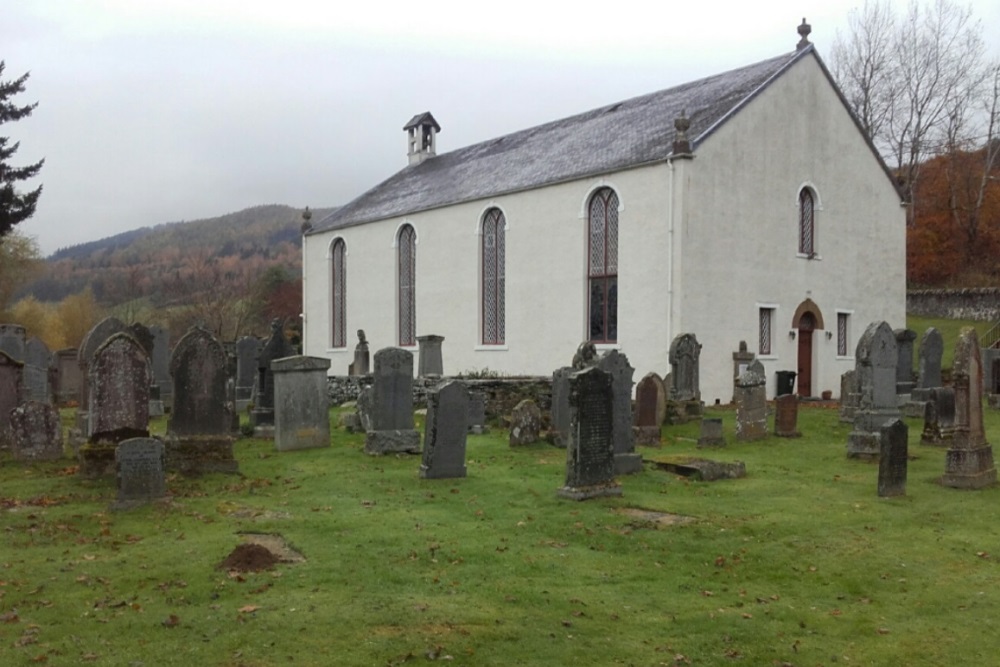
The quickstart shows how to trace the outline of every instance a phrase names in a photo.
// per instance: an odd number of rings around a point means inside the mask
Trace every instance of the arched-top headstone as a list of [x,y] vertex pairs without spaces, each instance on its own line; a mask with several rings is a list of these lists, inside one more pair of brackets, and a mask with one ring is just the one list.
[[78,361],[81,368],[85,373],[90,359],[99,347],[114,334],[128,331],[128,327],[116,317],[107,317],[92,327],[84,337],[78,349]]
[[8,439],[11,411],[20,404],[23,391],[23,370],[24,364],[0,349],[0,446]]
[[943,386],[941,368],[944,345],[942,336],[936,328],[930,327],[924,333],[921,338],[918,351],[918,380],[917,387],[921,389],[928,389]]
[[679,401],[700,400],[699,369],[699,362],[702,345],[698,343],[695,333],[684,333],[675,337],[671,344],[669,352],[669,360],[671,367],[672,382],[670,400]]
[[909,394],[914,386],[913,379],[913,344],[917,336],[915,331],[906,328],[893,330],[897,343],[897,359],[896,370],[897,394]]
[[24,380],[27,400],[32,400],[47,403],[51,403],[51,393],[49,381],[49,371],[51,364],[51,354],[45,343],[36,337],[32,337],[26,341],[24,361],[25,365],[25,375]]
[[900,418],[900,413],[896,391],[896,366],[898,359],[897,341],[894,332],[885,321],[871,323],[859,339],[856,349],[855,383],[858,388],[858,399],[854,419],[854,427],[848,438],[848,457],[875,460],[880,456],[881,428],[885,423]]
[[231,413],[227,405],[227,359],[223,345],[208,331],[199,327],[193,327],[178,341],[172,353],[169,367],[174,389],[173,406],[168,431],[171,435],[226,435],[231,429]]
[[612,376],[612,417],[613,441],[615,452],[616,474],[629,474],[640,471],[642,467],[641,456],[635,453],[634,434],[632,428],[633,419],[632,412],[632,393],[634,369],[629,362],[627,356],[617,350],[611,350],[601,355],[596,366]]
[[90,361],[88,373],[90,389],[89,406],[89,433],[91,441],[108,440],[120,442],[123,438],[148,436],[149,404],[149,388],[151,381],[151,371],[148,357],[140,344],[128,333],[121,332],[113,335],[97,348]]
[[26,333],[26,328],[18,324],[0,324],[0,351],[4,352],[12,359],[16,361],[23,362],[25,357]]
[[256,384],[254,416],[254,425],[268,425],[273,424],[274,392],[274,384],[271,366],[272,361],[294,355],[294,350],[286,338],[284,332],[283,322],[279,317],[271,322],[271,335],[264,344],[257,359],[257,366],[258,374]]
[[646,374],[636,385],[636,425],[641,427],[650,426],[660,427],[664,422],[666,415],[666,391],[662,380],[656,372]]

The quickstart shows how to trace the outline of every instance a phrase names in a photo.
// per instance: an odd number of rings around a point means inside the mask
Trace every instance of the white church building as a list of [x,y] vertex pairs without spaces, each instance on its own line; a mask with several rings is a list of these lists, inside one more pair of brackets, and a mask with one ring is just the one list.
[[751,65],[440,154],[436,152],[439,123],[427,112],[405,124],[410,164],[319,222],[303,236],[303,354],[332,359],[331,374],[346,375],[359,329],[365,330],[372,350],[394,345],[417,351],[418,336],[443,335],[444,372],[449,375],[485,369],[511,375],[547,375],[570,362],[581,340],[626,353],[639,378],[647,372],[668,373],[670,343],[680,333],[694,333],[702,345],[700,371],[702,400],[728,402],[733,395],[733,354],[743,340],[768,371],[768,396],[774,395],[776,371],[796,371],[799,395],[839,394],[841,373],[853,368],[856,341],[871,320],[905,327],[905,210],[890,173],[856,120],[812,44],[804,21],[797,50]]

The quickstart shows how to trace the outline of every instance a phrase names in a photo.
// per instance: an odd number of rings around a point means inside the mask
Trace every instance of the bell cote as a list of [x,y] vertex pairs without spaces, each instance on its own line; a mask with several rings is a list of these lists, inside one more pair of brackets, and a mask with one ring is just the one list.
[[408,150],[409,165],[417,164],[428,158],[436,155],[436,135],[441,128],[430,112],[424,112],[413,117],[403,128],[407,132]]

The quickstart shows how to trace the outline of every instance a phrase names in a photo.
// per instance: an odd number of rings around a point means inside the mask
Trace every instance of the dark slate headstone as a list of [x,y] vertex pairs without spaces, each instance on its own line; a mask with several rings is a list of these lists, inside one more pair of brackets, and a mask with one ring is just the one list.
[[331,364],[330,359],[307,356],[294,356],[273,361],[271,365],[275,383],[275,446],[278,451],[286,451],[330,446],[329,402],[327,390],[327,372]]
[[118,495],[114,509],[125,509],[146,503],[166,496],[166,491],[163,442],[152,438],[133,438],[122,441],[115,449],[115,461]]
[[172,406],[173,392],[172,379],[169,371],[171,351],[169,330],[163,327],[154,325],[148,328],[153,338],[152,353],[150,358],[154,382],[159,387],[160,400],[166,404]]
[[257,367],[261,344],[258,338],[251,336],[246,336],[239,339],[235,344],[236,362],[236,393],[237,409],[242,410],[252,399],[253,388],[257,372]]
[[90,405],[89,404],[90,424],[89,436],[91,441],[106,440],[115,442],[134,437],[144,437],[148,435],[148,409],[151,375],[148,357],[139,343],[127,333],[116,333],[105,341],[92,356],[89,365]]
[[51,403],[35,401],[27,401],[10,412],[13,459],[21,461],[55,460],[63,457],[63,447],[60,418],[58,411]]
[[422,464],[420,468],[420,477],[429,479],[444,478],[458,478],[467,476],[465,460],[469,401],[469,392],[462,382],[450,381],[437,386],[428,392]]
[[484,434],[488,432],[488,428],[486,422],[486,400],[484,395],[479,392],[471,392],[468,405],[468,433],[473,434]]
[[928,399],[925,404],[924,425],[921,438],[921,443],[940,446],[948,446],[954,434],[955,418],[955,390],[951,387],[937,387],[926,390],[930,393]]
[[722,418],[702,418],[701,423],[700,435],[696,446],[700,448],[707,447],[721,447],[726,445],[726,441],[724,436]]
[[558,492],[558,496],[578,500],[607,496],[619,496],[623,492],[615,480],[615,453],[613,441],[613,405],[612,376],[599,368],[589,368],[573,374],[570,378],[570,409],[571,417],[570,438],[567,448],[566,483]]
[[285,336],[282,319],[274,319],[271,324],[271,335],[264,344],[258,357],[257,370],[254,398],[254,408],[251,414],[251,420],[255,428],[255,433],[260,437],[267,437],[273,434],[274,416],[274,381],[271,369],[271,362],[277,359],[293,356],[295,352]]
[[881,439],[880,430],[884,423],[898,419],[900,415],[896,390],[896,366],[898,358],[896,337],[886,322],[873,322],[866,329],[859,340],[856,351],[856,371],[859,388],[859,401],[854,420],[854,427],[848,438],[847,457],[874,460],[879,456]]
[[626,356],[617,350],[612,350],[602,355],[598,360],[597,367],[609,373],[612,377],[613,431],[612,438],[615,451],[615,474],[620,475],[636,473],[642,470],[642,456],[635,452],[634,434],[632,428],[633,421],[632,408],[632,393],[634,369],[630,364]]
[[941,370],[944,347],[943,338],[936,328],[930,327],[924,333],[921,338],[918,350],[918,379],[912,395],[915,400],[925,401],[930,399],[926,391],[943,385]]
[[736,387],[736,439],[743,441],[751,441],[767,437],[766,375],[762,363],[758,360],[754,360],[738,379]]
[[670,389],[669,399],[675,401],[701,401],[699,374],[699,359],[702,346],[698,343],[695,334],[685,333],[675,337],[671,344],[669,352],[669,362],[671,366],[672,385]]
[[798,401],[798,396],[794,394],[786,394],[775,399],[775,435],[781,437],[800,437],[801,435],[797,427]]
[[953,355],[952,378],[955,394],[955,422],[954,435],[946,455],[945,474],[940,478],[941,485],[966,489],[987,487],[996,483],[997,476],[990,444],[986,441],[983,423],[982,404],[982,362],[978,337],[974,328],[965,326],[961,332]]
[[639,444],[650,446],[659,446],[661,442],[661,425],[665,416],[665,393],[662,381],[655,373],[649,373],[640,380],[636,387],[636,438]]
[[365,452],[369,454],[376,455],[397,452],[419,453],[420,449],[420,433],[414,429],[412,388],[413,380],[413,354],[407,350],[392,347],[378,350],[374,356],[374,366],[371,409],[371,429],[366,434]]
[[569,438],[570,419],[569,412],[569,377],[575,370],[571,367],[562,367],[553,372],[552,387],[551,416],[551,426],[553,434],[553,444],[563,448],[567,446]]
[[168,434],[177,436],[198,435],[225,435],[231,432],[232,407],[227,399],[227,360],[223,346],[209,331],[199,327],[193,327],[177,343],[171,356],[169,367],[174,389],[173,409],[168,424]]
[[902,420],[896,419],[883,425],[880,429],[880,449],[878,483],[878,497],[892,497],[905,495],[908,458],[908,427]]
[[530,399],[524,399],[517,404],[512,411],[509,436],[509,445],[513,447],[531,444],[539,440],[542,422],[541,413],[536,403]]
[[443,375],[442,343],[445,337],[438,335],[427,335],[417,337],[419,348],[418,377],[434,376],[439,376]]
[[6,448],[10,446],[10,412],[20,404],[23,391],[23,362],[14,359],[4,351],[0,351],[0,448]]
[[854,370],[849,370],[842,374],[841,379],[840,404],[839,417],[840,421],[846,423],[853,423],[860,398],[859,389],[857,381],[857,372]]
[[0,324],[0,352],[6,353],[11,359],[21,362],[25,361],[26,331],[25,327],[18,324]]
[[915,331],[908,329],[896,329],[894,333],[897,343],[896,389],[896,393],[900,395],[909,395],[914,387],[913,376],[913,345],[917,335]]
[[51,360],[51,354],[47,346],[38,337],[32,337],[25,342],[24,368],[24,381],[25,399],[47,403],[52,401],[52,393],[49,383]]
[[81,386],[83,379],[80,373],[79,365],[77,364],[78,352],[77,348],[68,348],[57,351],[54,356],[56,368],[56,400],[62,406],[72,401],[76,401],[79,405]]
[[370,365],[369,346],[363,329],[358,329],[357,334],[359,340],[355,347],[354,354],[354,359],[352,363],[349,367],[349,375],[356,376],[362,376],[370,373]]

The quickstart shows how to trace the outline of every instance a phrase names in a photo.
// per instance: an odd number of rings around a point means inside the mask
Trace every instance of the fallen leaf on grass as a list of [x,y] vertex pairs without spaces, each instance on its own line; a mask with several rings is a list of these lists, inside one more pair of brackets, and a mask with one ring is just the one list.
[[98,660],[100,656],[94,653],[87,653],[81,656],[81,660],[86,661],[94,661]]
[[174,614],[170,614],[170,615],[160,623],[165,627],[171,628],[180,625],[180,620],[178,616]]
[[879,627],[876,632],[880,635],[885,635],[890,633],[889,629],[885,627]]
[[251,613],[257,611],[262,607],[255,605],[246,605],[238,609],[238,613]]
[[20,619],[17,613],[13,611],[9,611],[2,614],[0,614],[0,622],[10,624],[14,623],[18,623]]

